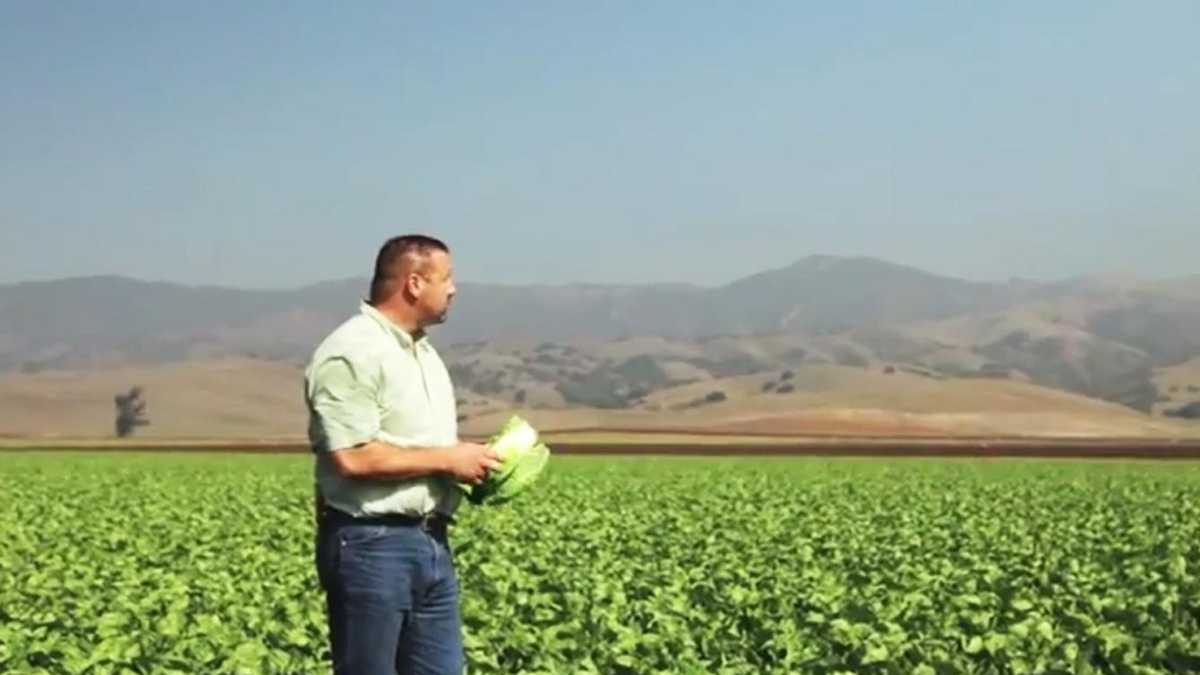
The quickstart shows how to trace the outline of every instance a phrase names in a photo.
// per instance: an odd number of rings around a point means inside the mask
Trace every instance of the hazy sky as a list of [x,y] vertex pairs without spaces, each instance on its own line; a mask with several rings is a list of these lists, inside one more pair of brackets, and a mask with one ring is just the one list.
[[377,246],[391,234],[423,230],[445,237],[455,250],[460,280],[511,282],[632,282],[678,280],[712,285],[816,253],[871,255],[969,279],[1050,278],[1118,270],[1156,278],[1200,272],[1200,2],[826,2],[617,3],[49,2],[32,0],[0,4],[0,282],[102,273],[193,283],[275,287],[368,274]]

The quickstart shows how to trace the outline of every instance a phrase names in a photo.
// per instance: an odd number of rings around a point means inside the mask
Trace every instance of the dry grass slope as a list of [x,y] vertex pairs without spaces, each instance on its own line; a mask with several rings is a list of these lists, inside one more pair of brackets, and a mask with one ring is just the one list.
[[250,359],[221,359],[157,366],[136,366],[80,371],[53,371],[35,374],[11,374],[0,376],[0,435],[54,438],[102,438],[114,435],[114,395],[135,385],[143,386],[150,426],[136,430],[136,437],[170,438],[282,438],[303,436],[306,422],[301,370],[291,365]]
[[[887,375],[883,370],[817,364],[736,377],[714,378],[652,392],[633,409],[556,408],[464,393],[462,434],[486,437],[512,413],[524,414],[543,430],[600,429],[631,431],[719,432],[733,434],[899,436],[913,435],[1174,436],[1200,435],[1200,425],[1150,417],[1118,405],[1016,381],[976,379],[936,379],[899,370]],[[224,439],[304,441],[306,420],[300,369],[283,363],[243,359],[224,359],[158,366],[130,366],[100,370],[11,374],[0,377],[0,438],[96,439],[113,437],[114,394],[137,384],[144,388],[151,426],[137,430],[137,439],[185,440]],[[691,405],[719,390],[724,400]]]

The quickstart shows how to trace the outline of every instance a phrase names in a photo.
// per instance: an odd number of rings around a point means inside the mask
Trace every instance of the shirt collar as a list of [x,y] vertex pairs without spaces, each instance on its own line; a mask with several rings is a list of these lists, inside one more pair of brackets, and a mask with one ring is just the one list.
[[377,309],[364,300],[360,304],[360,309],[363,314],[373,319],[383,327],[401,343],[406,349],[413,349],[418,345],[422,345],[428,340],[428,335],[423,331],[415,338],[409,333],[397,325]]

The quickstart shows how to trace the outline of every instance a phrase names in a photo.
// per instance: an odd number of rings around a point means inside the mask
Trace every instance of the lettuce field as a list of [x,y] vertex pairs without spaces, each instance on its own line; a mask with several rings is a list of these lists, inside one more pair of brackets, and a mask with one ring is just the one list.
[[[535,489],[502,507],[464,505],[454,536],[471,673],[1200,673],[1200,465],[1190,464],[1006,461],[618,458],[556,457]],[[312,562],[311,467],[307,456],[7,452],[0,462],[0,673],[326,673],[324,609]]]

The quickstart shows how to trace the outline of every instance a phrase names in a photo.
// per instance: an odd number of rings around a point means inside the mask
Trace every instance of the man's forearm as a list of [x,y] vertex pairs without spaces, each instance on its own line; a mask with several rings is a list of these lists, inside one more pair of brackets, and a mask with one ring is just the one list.
[[399,480],[443,473],[449,469],[448,448],[430,447],[417,447],[401,448],[379,441],[372,441],[361,446],[335,451],[333,459],[340,473],[345,477],[363,479],[388,479]]

